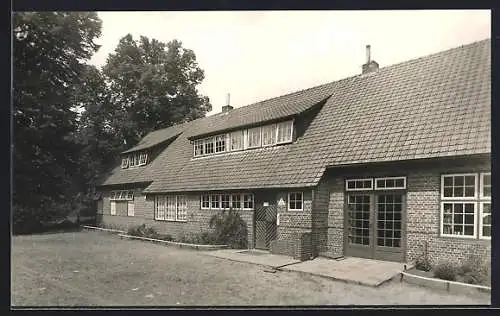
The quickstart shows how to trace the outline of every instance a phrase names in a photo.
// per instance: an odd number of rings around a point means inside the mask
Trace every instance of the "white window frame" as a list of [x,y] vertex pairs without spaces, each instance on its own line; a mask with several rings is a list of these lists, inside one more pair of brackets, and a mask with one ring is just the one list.
[[[187,222],[188,201],[188,197],[185,195],[160,195],[155,197],[154,219],[158,221],[181,222]],[[185,212],[185,219],[179,219],[179,211],[184,211],[179,208],[179,198],[183,197],[185,202],[183,207]],[[169,210],[169,206],[174,205],[173,214],[174,214],[173,218],[167,217],[167,214],[170,214],[172,210]],[[164,217],[160,217],[159,214],[160,208]]]
[[[478,231],[477,233],[478,226],[477,219],[478,221],[477,210],[477,202],[464,200],[458,200],[450,201],[446,200],[448,201],[443,201],[441,202],[440,213],[440,237],[465,238],[463,239],[477,239]],[[444,204],[473,204],[474,206],[474,218],[473,235],[460,235],[448,234],[444,234],[443,229],[444,231]],[[454,225],[453,223],[452,221],[452,225]]]
[[[288,203],[287,207],[288,211],[303,211],[304,209],[304,197],[303,192],[289,192],[288,194],[287,205]],[[290,208],[290,201],[291,203],[290,196],[292,194],[300,194],[301,198],[301,207],[302,208],[298,209],[293,208],[295,209]],[[296,201],[298,200],[293,200]]]
[[[243,193],[241,199],[241,209],[244,210],[254,210],[255,208],[255,203],[254,194],[252,193]],[[251,196],[252,206],[251,208],[246,208],[245,205],[245,196],[248,196],[246,195]]]
[[[351,179],[346,179],[345,182],[345,190],[348,191],[372,191],[374,186],[374,183],[373,178],[353,178]],[[370,188],[350,188],[349,189],[348,184],[353,181],[370,181]]]
[[[214,155],[215,153],[215,137],[211,137],[204,139],[204,155]],[[210,144],[211,142],[213,150],[211,153],[207,153],[207,144]]]
[[[188,199],[186,195],[175,195],[175,200],[176,200],[175,204],[176,206],[175,219],[176,221],[185,222],[187,221]],[[183,198],[184,203],[180,204],[179,203]],[[182,215],[184,216],[179,216],[180,213],[184,214]]]
[[[226,134],[220,134],[222,135],[218,135],[214,136],[214,153],[216,154],[223,153],[228,151],[227,148],[227,139]],[[217,151],[217,142],[223,141],[224,142],[224,146],[223,150],[219,151]]]
[[[237,151],[244,150],[244,131],[242,130],[239,130],[229,133],[230,137],[228,138],[230,139],[229,144],[229,150],[232,151]],[[233,148],[233,139],[237,139],[235,138],[239,138],[239,144],[240,144],[239,148]]]
[[[404,176],[401,176],[397,177],[379,177],[374,179],[375,190],[397,190],[406,189],[406,177]],[[380,187],[380,189],[377,185],[377,181],[380,180],[399,180],[402,179],[403,181],[403,186],[401,187]]]
[[110,203],[110,215],[114,216],[118,215],[116,213],[116,200],[111,200]]
[[[480,183],[479,187],[480,192],[479,193],[479,197],[480,199],[491,200],[491,195],[489,196],[484,196],[484,177],[485,175],[489,175],[491,180],[491,172],[482,172],[484,173],[480,173]],[[491,182],[490,187],[492,187],[492,183]],[[490,191],[492,192],[491,188]]]
[[[483,214],[484,204],[490,204],[491,211],[490,216],[492,216],[493,210],[491,207],[491,201],[481,201],[479,204],[480,209],[479,210],[479,238],[482,239],[487,240],[491,240],[491,236],[484,236],[483,233]],[[492,225],[490,224],[489,223],[490,229],[490,234],[492,230]]]
[[[284,121],[276,123],[276,144],[284,144],[289,143],[293,141],[293,140],[294,120],[286,120],[288,121]],[[290,123],[290,130],[289,139],[281,141],[279,139],[279,132],[280,126],[287,124],[288,123]]]
[[[210,209],[211,207],[211,195],[209,194],[203,194],[201,195],[200,196],[200,209]],[[208,207],[204,207],[203,204],[203,197],[207,197],[208,195]]]
[[[199,140],[195,140],[193,146],[193,156],[196,157],[204,156],[205,154],[205,150],[204,139],[197,139]],[[201,153],[199,154],[196,153],[196,150],[197,146],[201,146]]]
[[128,156],[123,158],[122,157],[122,161],[121,168],[124,169],[125,169],[129,167],[129,161]]
[[[231,194],[230,203],[230,208],[234,209],[239,210],[243,208],[242,199],[242,195],[240,194]],[[236,195],[239,199],[239,202],[240,206],[238,207],[233,207],[233,202],[236,202],[233,200],[233,196],[234,198]]]
[[[477,173],[457,173],[453,174],[442,174],[441,177],[441,200],[452,201],[470,201],[477,200],[478,198],[478,177]],[[444,197],[444,181],[445,177],[454,177],[456,176],[474,176],[474,196],[472,197]]]
[[138,166],[142,166],[147,164],[147,160],[148,156],[147,153],[144,152],[139,154],[139,162]]
[[[221,209],[221,198],[220,194],[211,194],[210,197],[210,209],[219,210]],[[212,206],[213,198],[215,195],[217,198],[218,203],[218,207],[214,207]]]
[[129,155],[129,167],[131,168],[136,167],[135,160],[135,156],[136,155],[133,154]]
[[[267,147],[276,145],[277,139],[277,124],[270,124],[262,126],[261,131],[261,146],[263,147]],[[269,129],[269,133],[271,136],[269,137],[273,137],[272,140],[272,142],[265,144],[264,143],[264,136],[266,131],[264,130]]]
[[[247,140],[248,149],[252,149],[262,147],[262,127],[260,126],[252,128],[251,128],[247,130],[247,134],[248,142]],[[259,138],[260,140],[258,145],[250,146],[251,135],[251,131],[255,131],[253,130],[258,130],[259,132]]]
[[[222,209],[226,210],[231,208],[232,195],[230,194],[220,194],[219,197],[220,209]],[[223,196],[227,196],[228,198],[228,207],[223,207],[222,202],[223,204]]]

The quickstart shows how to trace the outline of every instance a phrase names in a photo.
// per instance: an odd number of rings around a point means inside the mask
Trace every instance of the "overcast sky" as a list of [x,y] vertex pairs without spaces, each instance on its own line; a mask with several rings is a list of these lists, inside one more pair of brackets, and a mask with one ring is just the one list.
[[226,102],[226,93],[231,93],[231,105],[239,107],[270,98],[359,74],[365,59],[365,45],[371,44],[372,58],[382,67],[491,37],[490,10],[451,10],[441,11],[408,11],[253,11],[113,12],[98,12],[103,22],[102,35],[97,41],[102,47],[91,60],[92,64],[100,66],[104,64],[109,53],[113,52],[120,38],[130,32],[136,40],[142,35],[165,42],[175,39],[180,40],[185,48],[191,49],[195,52],[199,65],[205,72],[205,78],[198,91],[210,98],[213,109],[209,114],[218,113]]

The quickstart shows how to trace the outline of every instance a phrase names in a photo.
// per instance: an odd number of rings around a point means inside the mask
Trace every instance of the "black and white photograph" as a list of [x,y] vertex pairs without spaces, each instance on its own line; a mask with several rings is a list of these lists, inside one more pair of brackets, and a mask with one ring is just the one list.
[[11,14],[12,68],[12,195],[10,255],[11,271],[11,308],[212,308],[289,307],[491,305],[492,167],[491,10],[352,10],[214,11],[16,11]]

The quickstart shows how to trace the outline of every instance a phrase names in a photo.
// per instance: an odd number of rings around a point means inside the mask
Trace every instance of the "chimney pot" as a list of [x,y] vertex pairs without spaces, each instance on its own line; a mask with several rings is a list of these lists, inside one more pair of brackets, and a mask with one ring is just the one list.
[[226,113],[233,109],[233,108],[230,104],[230,93],[227,93],[226,98],[226,105],[222,107],[222,113]]
[[366,63],[362,65],[362,74],[365,74],[378,71],[379,69],[379,65],[376,61],[372,60],[371,59],[371,45],[366,45]]

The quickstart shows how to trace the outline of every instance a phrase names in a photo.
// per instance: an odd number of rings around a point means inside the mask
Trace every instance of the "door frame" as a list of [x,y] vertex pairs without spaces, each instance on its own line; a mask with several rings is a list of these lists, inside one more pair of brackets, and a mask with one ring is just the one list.
[[[355,191],[344,191],[344,202],[343,206],[344,224],[344,255],[348,256],[359,257],[377,260],[390,261],[405,262],[407,258],[407,190],[397,189],[399,190],[377,190]],[[393,247],[377,246],[377,197],[380,195],[392,195],[397,194],[402,195],[401,208],[402,206],[401,223],[401,238],[400,244],[399,251],[390,251],[395,249]],[[348,203],[349,196],[370,196],[369,233],[369,246],[362,245],[349,244],[349,213]],[[390,255],[392,252],[394,255]]]

